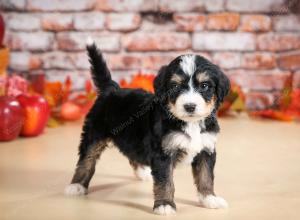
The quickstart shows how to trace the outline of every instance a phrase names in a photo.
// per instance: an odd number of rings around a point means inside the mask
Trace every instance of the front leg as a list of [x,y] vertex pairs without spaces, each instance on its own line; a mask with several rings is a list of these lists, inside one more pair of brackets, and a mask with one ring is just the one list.
[[207,151],[203,151],[197,155],[194,159],[192,163],[192,169],[195,185],[196,185],[199,197],[199,200],[202,205],[207,208],[213,208],[215,209],[220,208],[224,208],[228,207],[228,205],[226,201],[222,198],[221,197],[217,197],[214,192],[214,168],[216,160],[216,152],[211,153],[205,152]]
[[153,210],[156,214],[164,215],[175,214],[176,212],[176,206],[174,202],[174,194],[175,188],[174,190],[173,175],[173,164],[171,158],[160,158],[153,161],[151,166],[154,185],[153,192],[154,190],[154,200],[155,198]]

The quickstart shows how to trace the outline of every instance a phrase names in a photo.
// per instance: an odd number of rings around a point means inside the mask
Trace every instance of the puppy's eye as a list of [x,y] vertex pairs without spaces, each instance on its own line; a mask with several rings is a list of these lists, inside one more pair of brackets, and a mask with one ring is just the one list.
[[175,82],[172,82],[171,84],[173,88],[177,88],[175,89],[179,88],[179,84]]
[[203,91],[207,91],[209,88],[209,84],[206,82],[202,82],[200,85],[201,90]]

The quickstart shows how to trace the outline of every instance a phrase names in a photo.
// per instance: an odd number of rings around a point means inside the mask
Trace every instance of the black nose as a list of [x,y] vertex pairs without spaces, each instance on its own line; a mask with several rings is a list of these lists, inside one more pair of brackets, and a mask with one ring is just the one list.
[[185,112],[192,113],[195,111],[196,105],[197,104],[189,103],[184,105],[184,109],[187,111]]

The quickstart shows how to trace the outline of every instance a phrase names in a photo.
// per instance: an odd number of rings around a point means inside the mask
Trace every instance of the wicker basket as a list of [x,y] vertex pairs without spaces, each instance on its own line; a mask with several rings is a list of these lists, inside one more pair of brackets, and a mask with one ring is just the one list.
[[0,47],[0,76],[1,76],[5,75],[6,71],[9,61],[9,48],[5,47]]

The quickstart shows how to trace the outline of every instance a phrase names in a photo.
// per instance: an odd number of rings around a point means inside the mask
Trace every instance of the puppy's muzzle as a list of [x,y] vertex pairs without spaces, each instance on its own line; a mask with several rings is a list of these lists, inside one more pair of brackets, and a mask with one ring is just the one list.
[[194,113],[194,112],[196,108],[196,104],[192,103],[186,103],[188,104],[184,104],[184,106],[183,106],[186,112],[189,113]]

